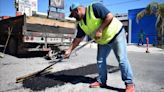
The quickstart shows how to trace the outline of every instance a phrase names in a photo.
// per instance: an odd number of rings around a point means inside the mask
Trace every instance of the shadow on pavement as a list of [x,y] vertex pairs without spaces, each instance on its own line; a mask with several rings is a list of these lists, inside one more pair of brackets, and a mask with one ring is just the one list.
[[[86,83],[88,84],[93,82],[96,81],[96,78],[86,77],[86,75],[96,74],[97,72],[97,67],[96,69],[97,65],[96,64],[93,64],[89,65],[73,69],[68,70],[64,70],[56,72],[42,76],[35,77],[30,79],[28,79],[24,81],[23,82],[23,87],[25,88],[29,88],[33,91],[37,91],[44,90],[47,88],[51,88],[52,87],[65,85],[67,83],[75,84],[82,83]],[[108,65],[107,68],[109,69],[109,73],[113,73],[119,71],[119,68],[116,66],[112,66]],[[124,89],[118,88],[108,86],[104,88],[108,89],[113,90],[120,92],[124,92]]]

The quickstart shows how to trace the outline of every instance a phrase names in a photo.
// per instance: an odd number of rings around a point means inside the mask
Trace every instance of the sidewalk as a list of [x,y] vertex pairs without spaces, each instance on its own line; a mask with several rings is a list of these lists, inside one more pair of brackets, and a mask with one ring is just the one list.
[[[127,46],[127,50],[130,51],[138,52],[142,52],[146,53],[146,46],[145,45],[143,46],[139,46],[132,44],[128,44]],[[148,52],[149,51],[151,53],[157,53],[164,54],[164,49],[156,48],[158,47],[149,46]],[[97,44],[96,43],[92,43],[85,46],[87,48],[97,48]],[[85,42],[81,42],[80,45],[87,43]]]
[[[127,49],[128,51],[141,52],[146,52],[146,46],[141,46],[131,45],[126,46],[129,48]],[[149,51],[151,53],[153,53],[164,54],[164,49],[156,48],[158,47],[149,46],[148,52]]]

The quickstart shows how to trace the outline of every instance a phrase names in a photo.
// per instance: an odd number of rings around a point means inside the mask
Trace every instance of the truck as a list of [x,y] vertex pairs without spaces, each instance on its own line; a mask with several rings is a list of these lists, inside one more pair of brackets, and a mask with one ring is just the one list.
[[38,51],[49,52],[54,52],[59,49],[63,46],[69,46],[74,36],[75,32],[75,21],[67,20],[62,20],[50,19],[46,17],[40,16],[26,16],[25,14],[23,15],[18,16],[0,20],[0,47],[5,49],[5,53],[7,53],[13,55],[24,54],[28,52]]

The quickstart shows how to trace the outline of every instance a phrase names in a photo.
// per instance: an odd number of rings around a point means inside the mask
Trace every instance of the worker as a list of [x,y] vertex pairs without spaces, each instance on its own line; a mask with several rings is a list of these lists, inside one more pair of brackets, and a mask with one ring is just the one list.
[[143,30],[141,29],[138,35],[139,40],[138,41],[138,46],[140,46],[140,42],[142,46],[144,43],[144,38],[145,34]]
[[86,35],[95,40],[95,41],[98,45],[97,57],[98,73],[97,81],[91,83],[89,87],[91,88],[104,87],[108,85],[106,83],[107,79],[107,70],[106,59],[112,48],[118,61],[121,72],[122,79],[125,83],[126,87],[125,92],[134,92],[134,86],[132,69],[127,56],[127,50],[126,45],[127,47],[125,31],[123,27],[123,25],[118,19],[114,17],[110,11],[104,6],[100,3],[95,3],[85,7],[79,4],[75,3],[74,3],[70,6],[70,10],[71,14],[70,13],[69,17],[73,17],[78,21],[77,28],[78,31],[76,36],[72,42],[70,46],[65,52],[64,57],[67,58],[70,56],[72,51],[76,48]]

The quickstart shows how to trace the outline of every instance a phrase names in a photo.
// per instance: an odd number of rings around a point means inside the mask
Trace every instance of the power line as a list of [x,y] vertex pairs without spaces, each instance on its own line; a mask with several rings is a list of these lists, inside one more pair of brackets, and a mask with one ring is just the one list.
[[[116,3],[112,3],[114,4],[110,3],[104,4],[106,6],[112,6],[117,5],[130,3],[135,2],[141,1],[139,0],[130,0],[128,1],[124,1]],[[105,0],[95,0],[96,1],[102,1],[100,2],[105,3],[103,1]],[[68,11],[64,12],[66,13],[70,12]],[[81,2],[84,3],[89,3],[87,2]],[[93,1],[94,1],[94,0],[90,0]],[[71,1],[72,0],[70,0],[70,1]]]

